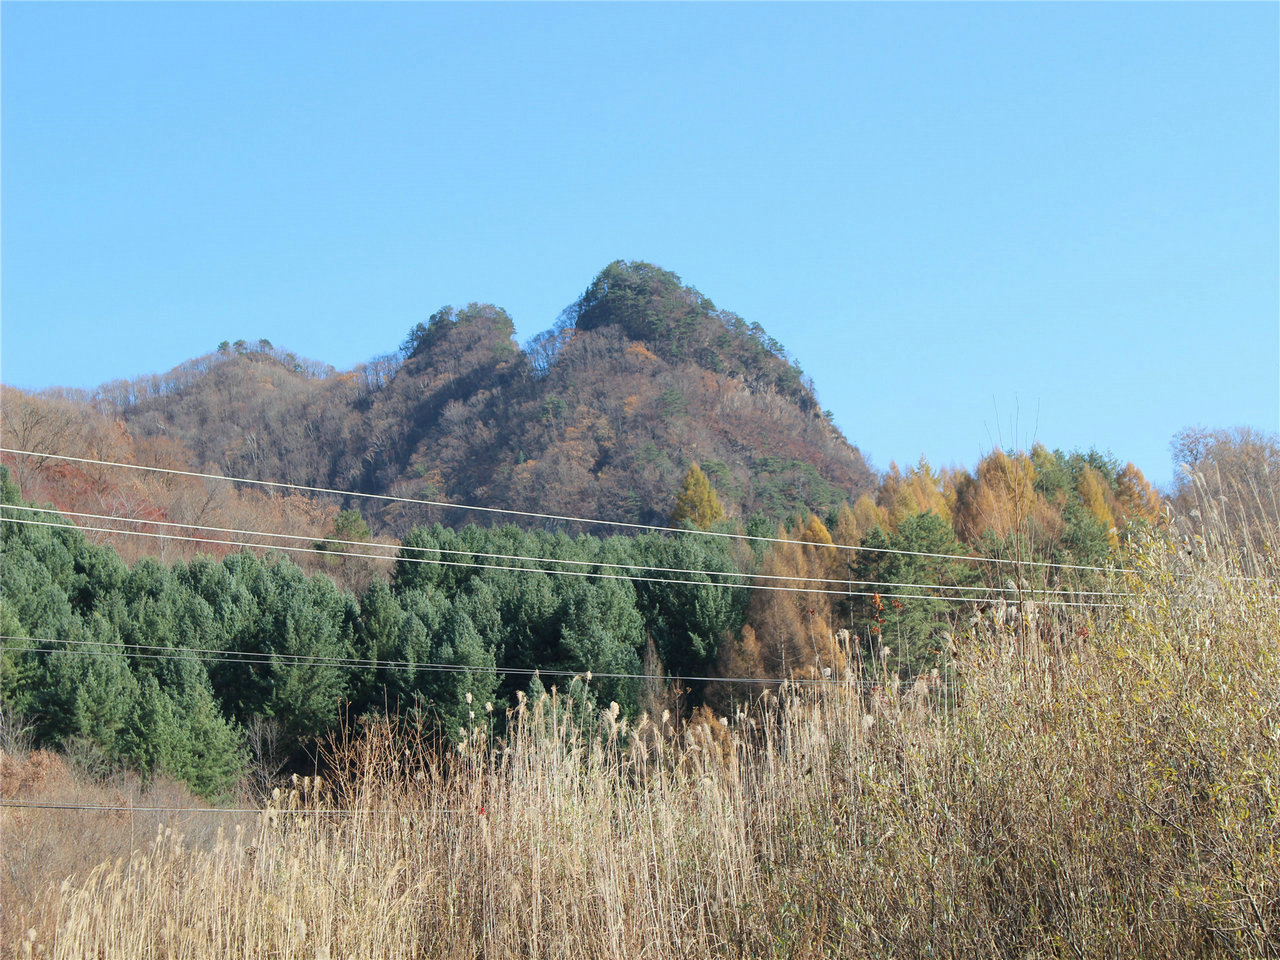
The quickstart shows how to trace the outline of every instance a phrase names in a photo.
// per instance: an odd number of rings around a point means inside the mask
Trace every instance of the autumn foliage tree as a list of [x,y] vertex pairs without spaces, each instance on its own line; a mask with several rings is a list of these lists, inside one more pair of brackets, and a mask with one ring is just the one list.
[[691,465],[684,478],[681,490],[671,515],[671,524],[676,527],[688,522],[701,529],[706,529],[725,519],[725,512],[717,494],[699,464],[695,462]]
[[777,541],[765,555],[756,582],[767,589],[752,591],[740,640],[723,645],[719,670],[726,676],[744,676],[774,679],[798,678],[811,679],[843,675],[847,665],[846,650],[835,628],[835,613],[827,581],[837,568],[839,555],[828,529],[816,515],[811,515],[791,529],[779,528],[776,533]]
[[[1121,468],[1115,460],[1096,451],[1064,453],[1037,445],[1029,452],[1008,453],[998,449],[982,459],[972,475],[962,474],[955,486],[954,529],[957,536],[984,556],[1009,560],[1100,566],[1137,525],[1156,526],[1162,522],[1160,499],[1140,471],[1132,462]],[[1063,577],[1065,571],[1023,567],[1017,574],[1018,580],[1042,581],[1051,576]]]
[[883,479],[875,502],[884,512],[887,529],[895,529],[905,518],[914,514],[930,511],[950,523],[956,498],[956,475],[949,470],[936,471],[925,457],[921,457],[917,465],[904,472],[893,462]]
[[1037,471],[1031,457],[1025,453],[1010,454],[997,449],[980,461],[973,475],[963,477],[957,485],[953,523],[956,535],[965,542],[977,544],[988,532],[999,541],[1006,541],[1028,528],[1030,523],[1051,524],[1052,519],[1037,496],[1035,484]]

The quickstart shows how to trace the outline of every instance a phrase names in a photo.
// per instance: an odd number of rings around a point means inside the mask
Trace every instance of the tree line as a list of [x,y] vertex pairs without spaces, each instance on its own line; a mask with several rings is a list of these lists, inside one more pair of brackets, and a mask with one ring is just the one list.
[[[403,539],[389,569],[343,555],[370,533],[357,511],[337,512],[311,573],[287,557],[249,551],[165,561],[145,555],[131,563],[74,527],[21,525],[9,510],[0,524],[0,696],[7,711],[27,718],[38,743],[66,749],[92,768],[130,767],[175,775],[209,797],[225,795],[250,771],[266,777],[302,760],[342,719],[387,712],[406,714],[445,737],[460,737],[479,723],[498,728],[517,695],[577,676],[577,694],[617,703],[626,714],[707,704],[724,711],[749,693],[728,680],[833,677],[857,669],[906,677],[945,667],[948,643],[978,610],[1054,591],[1105,587],[1104,568],[1130,537],[1163,530],[1173,516],[1178,534],[1204,529],[1200,510],[1233,509],[1214,533],[1259,543],[1276,533],[1277,439],[1247,431],[1185,431],[1173,444],[1184,470],[1171,503],[1164,504],[1136,468],[1095,452],[991,452],[973,470],[935,470],[927,461],[883,474],[877,491],[825,514],[797,513],[779,524],[763,512],[744,518],[727,511],[716,486],[724,473],[692,464],[678,487],[670,520],[688,533],[601,537],[506,526],[416,526]],[[24,502],[9,469],[0,466],[4,505]],[[954,599],[985,587],[1014,593],[961,604]],[[746,535],[749,539],[699,536],[697,530]],[[711,678],[669,684],[665,676]]]
[[[389,576],[366,570],[359,590],[349,589],[282,556],[240,552],[165,563],[147,556],[129,566],[113,548],[91,542],[76,528],[4,523],[0,616],[4,642],[1,690],[6,707],[30,719],[38,742],[80,752],[95,764],[167,771],[211,797],[230,790],[249,768],[275,770],[299,761],[345,717],[384,712],[406,713],[446,736],[459,736],[478,723],[495,724],[522,690],[590,674],[589,693],[629,713],[704,702],[723,708],[746,694],[731,683],[663,683],[661,676],[777,679],[837,675],[868,665],[906,677],[945,663],[945,638],[967,614],[952,588],[1007,583],[1008,570],[981,559],[1021,558],[1099,566],[1132,528],[1158,523],[1156,499],[1138,473],[1095,454],[1063,454],[1038,447],[1029,454],[992,453],[973,473],[935,471],[925,462],[886,474],[876,496],[776,525],[765,515],[729,518],[711,479],[696,463],[685,474],[671,519],[690,533],[600,537],[507,527],[415,527],[404,537]],[[343,541],[369,536],[360,514],[344,510],[333,523],[341,536],[318,542],[332,562],[342,563]],[[1064,570],[1025,566],[1017,575],[1039,578],[1029,592],[1067,583]],[[21,503],[20,490],[4,469],[4,503]],[[698,536],[697,528],[758,537],[753,541]]]
[[[345,717],[392,711],[408,715],[451,738],[479,723],[498,723],[517,693],[543,682],[531,673],[547,669],[546,685],[593,673],[591,694],[634,715],[643,705],[645,656],[675,672],[706,673],[713,669],[720,641],[739,632],[746,603],[742,588],[713,586],[707,572],[681,575],[695,584],[633,581],[616,572],[631,565],[709,572],[735,568],[729,544],[695,537],[579,537],[509,528],[416,528],[406,538],[390,578],[378,577],[358,596],[323,574],[308,574],[286,557],[241,553],[163,564],[147,557],[128,567],[110,547],[90,543],[78,529],[15,523],[3,521],[0,690],[6,708],[28,719],[37,742],[75,752],[104,769],[117,765],[170,773],[211,797],[230,791],[253,761],[277,770],[300,760]],[[555,568],[607,576],[568,576],[473,566],[482,555],[532,556],[561,561]],[[20,491],[4,470],[4,503],[21,503]]]

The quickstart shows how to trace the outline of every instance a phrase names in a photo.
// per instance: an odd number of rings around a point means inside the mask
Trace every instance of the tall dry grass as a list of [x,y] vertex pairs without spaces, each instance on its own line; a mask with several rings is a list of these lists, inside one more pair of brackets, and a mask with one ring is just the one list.
[[[145,785],[136,774],[118,772],[105,776],[91,776],[69,756],[31,749],[22,736],[14,736],[13,718],[0,715],[0,803],[45,803],[45,808],[0,807],[0,942],[10,946],[26,938],[26,931],[36,929],[38,939],[47,939],[58,919],[58,898],[48,889],[65,879],[80,880],[105,861],[126,861],[138,847],[148,842],[162,825],[178,826],[192,843],[214,843],[218,823],[229,819],[225,814],[192,813],[175,815],[152,812],[155,807],[197,809],[206,805],[185,785],[160,775]],[[107,812],[71,809],[79,804],[109,807]]]
[[[391,725],[371,725],[335,747],[333,783],[307,782],[277,798],[257,822],[194,845],[170,829],[87,875],[49,891],[53,922],[12,949],[61,957],[509,957],[556,958],[823,957],[1256,957],[1280,955],[1280,613],[1275,583],[1241,578],[1231,560],[1200,539],[1198,555],[1154,542],[1135,555],[1122,610],[1068,619],[1030,610],[978,624],[956,650],[956,685],[787,687],[729,718],[675,729],[661,717],[631,725],[557,696],[519,705],[506,740],[493,743],[481,726],[466,747],[443,754]],[[1266,557],[1253,556],[1251,569],[1276,569]]]

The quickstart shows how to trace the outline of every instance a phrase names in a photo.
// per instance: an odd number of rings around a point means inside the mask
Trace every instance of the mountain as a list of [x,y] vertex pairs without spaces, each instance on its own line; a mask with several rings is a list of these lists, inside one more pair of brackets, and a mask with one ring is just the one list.
[[[690,463],[700,462],[732,516],[781,518],[807,508],[825,513],[876,488],[867,463],[820,411],[811,385],[764,329],[721,309],[674,274],[647,263],[617,261],[604,269],[554,327],[520,347],[507,312],[485,303],[440,310],[410,332],[400,350],[345,372],[299,358],[265,342],[227,344],[162,376],[106,384],[88,396],[59,401],[87,403],[118,424],[129,439],[198,471],[537,512],[665,523]],[[458,511],[392,505],[372,511],[361,503],[376,531],[401,533],[421,521],[461,522]]]

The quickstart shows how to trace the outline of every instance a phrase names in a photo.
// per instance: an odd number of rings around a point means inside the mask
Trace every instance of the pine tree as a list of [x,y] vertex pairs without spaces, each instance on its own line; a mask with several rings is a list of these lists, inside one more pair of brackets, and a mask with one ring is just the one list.
[[[965,586],[973,583],[977,576],[972,566],[961,559],[968,553],[946,520],[931,511],[906,516],[892,534],[877,526],[864,541],[865,551],[860,553],[852,573],[855,580],[884,584],[889,596],[857,599],[852,610],[867,655],[877,655],[883,647],[886,666],[903,676],[917,675],[943,663],[943,633],[952,629],[957,607],[949,598],[958,592],[932,586]],[[880,588],[864,586],[863,590]]]

